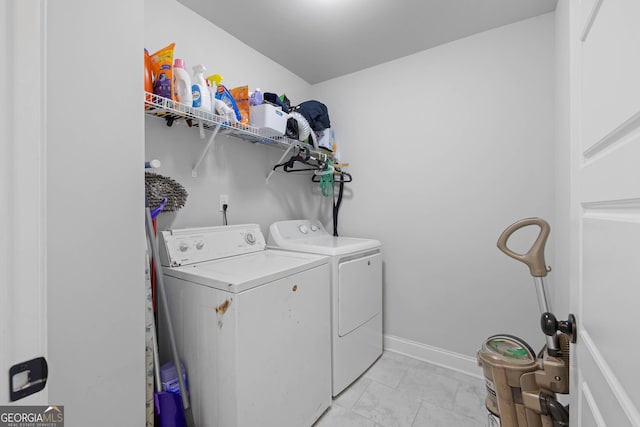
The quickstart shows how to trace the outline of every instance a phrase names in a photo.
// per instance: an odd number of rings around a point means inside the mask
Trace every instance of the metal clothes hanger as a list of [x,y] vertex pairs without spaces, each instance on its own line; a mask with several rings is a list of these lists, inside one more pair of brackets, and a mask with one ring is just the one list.
[[[341,182],[348,183],[353,181],[352,175],[349,173],[342,171],[335,167],[333,173],[336,181]],[[318,183],[321,179],[322,173],[314,173],[314,175],[312,175],[312,181]],[[339,177],[341,178],[336,178]]]
[[[313,157],[309,151],[304,148],[300,148],[298,153],[285,162],[275,165],[273,168],[274,172],[277,168],[282,167],[285,172],[310,171],[316,171],[325,169],[327,166],[327,162],[322,160],[318,158]],[[302,163],[306,165],[311,166],[310,168],[300,168],[296,169],[295,166],[296,162]]]

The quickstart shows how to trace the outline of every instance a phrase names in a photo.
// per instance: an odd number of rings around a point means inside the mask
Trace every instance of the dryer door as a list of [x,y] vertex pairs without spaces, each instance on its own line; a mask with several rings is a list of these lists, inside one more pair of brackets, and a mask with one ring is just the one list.
[[370,255],[340,263],[338,269],[338,333],[341,338],[371,319],[382,311],[382,257],[380,253]]

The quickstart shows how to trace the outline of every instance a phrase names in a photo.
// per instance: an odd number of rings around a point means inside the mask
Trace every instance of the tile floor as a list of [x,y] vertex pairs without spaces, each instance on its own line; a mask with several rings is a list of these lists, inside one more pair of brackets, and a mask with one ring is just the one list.
[[334,399],[332,405],[312,427],[483,427],[488,424],[484,407],[485,389],[483,380],[443,368],[389,351],[385,351],[378,361],[363,375],[347,389]]

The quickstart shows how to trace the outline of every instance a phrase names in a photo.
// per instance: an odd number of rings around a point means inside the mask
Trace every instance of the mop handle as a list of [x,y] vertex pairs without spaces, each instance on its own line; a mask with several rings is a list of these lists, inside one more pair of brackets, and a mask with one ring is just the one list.
[[164,312],[173,360],[176,368],[183,406],[187,427],[194,426],[193,417],[187,392],[180,361],[176,345],[175,338],[170,317],[168,303],[163,278],[163,273],[160,266],[159,250],[157,240],[153,228],[150,210],[147,206],[145,210],[145,224],[148,238],[150,242],[158,286],[161,305]]
[[[526,218],[516,222],[503,231],[498,240],[497,247],[505,254],[517,260],[522,262],[528,266],[533,277],[545,277],[551,268],[546,266],[544,255],[545,246],[550,230],[549,224],[544,220],[540,218]],[[507,241],[516,230],[530,225],[536,225],[540,227],[540,231],[534,243],[527,253],[523,254],[519,254],[514,252],[507,247]]]

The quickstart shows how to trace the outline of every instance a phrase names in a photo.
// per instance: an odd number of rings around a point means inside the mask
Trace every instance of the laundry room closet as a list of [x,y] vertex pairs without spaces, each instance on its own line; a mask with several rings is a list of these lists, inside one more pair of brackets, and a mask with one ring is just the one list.
[[[638,389],[630,351],[619,351],[635,315],[639,197],[636,183],[640,117],[637,49],[640,2],[530,0],[522,1],[305,0],[291,3],[244,0],[116,0],[2,1],[0,141],[2,151],[0,269],[0,403],[24,417],[23,407],[65,415],[68,426],[140,426],[154,418],[154,366],[152,353],[178,360],[167,321],[160,329],[160,352],[152,352],[152,282],[166,276],[170,299],[161,324],[171,309],[186,367],[196,373],[189,384],[210,416],[229,418],[200,424],[215,426],[343,427],[348,421],[367,426],[479,425],[497,403],[514,396],[564,412],[546,392],[537,398],[521,386],[544,379],[553,393],[564,395],[570,384],[571,423],[640,426]],[[149,110],[142,48],[152,53],[172,44],[189,74],[200,63],[230,88],[244,87],[287,96],[293,105],[313,99],[327,106],[341,164],[352,180],[346,184],[339,213],[338,238],[333,236],[332,199],[312,177],[318,170],[295,173],[272,169],[296,152],[285,139],[275,143],[230,135],[226,124],[201,130],[196,120],[167,117],[163,104]],[[312,66],[320,51],[291,55],[297,36],[312,33],[300,10],[312,3],[326,8],[317,28],[326,30],[331,17],[343,25],[340,42],[324,43],[334,53],[356,41],[363,43],[337,60]],[[147,198],[148,160],[185,205],[158,214],[155,233]],[[531,371],[519,377],[522,394],[493,383],[502,368],[491,360],[498,351],[522,361],[544,363],[545,375]],[[270,43],[283,56],[277,56],[232,28],[250,29],[262,41],[269,39],[259,23],[286,30],[291,43]],[[578,335],[570,361],[552,329],[575,329],[570,312],[576,315]],[[366,354],[355,334],[375,330],[376,353],[354,369],[351,361]],[[545,239],[550,228],[543,261],[532,239]],[[266,16],[268,12],[296,19],[299,27]],[[508,233],[521,225],[538,225],[541,232],[526,228],[512,239]],[[416,40],[435,42],[410,51],[402,49]],[[517,403],[490,416],[508,419]],[[510,258],[536,260],[531,270]],[[169,381],[183,377],[168,365]],[[162,252],[151,242],[157,234],[165,248]],[[352,30],[363,22],[376,31]],[[541,289],[546,277],[550,308]],[[397,55],[379,60],[384,49]],[[354,292],[339,293],[346,282]],[[264,407],[244,410],[258,400]],[[336,348],[345,364],[335,363]],[[513,256],[531,249],[529,258]],[[348,5],[350,13],[335,12]]]
[[[222,30],[176,0],[145,0],[144,46],[150,53],[175,42],[174,58],[184,59],[190,74],[192,66],[203,63],[209,74],[220,73],[227,88],[243,85],[285,95],[295,104],[312,98],[327,105],[337,146],[354,180],[346,186],[339,217],[340,235],[377,239],[383,243],[384,348],[481,378],[474,354],[486,336],[505,330],[535,343],[538,339],[538,314],[529,282],[523,278],[522,266],[510,261],[496,249],[496,240],[505,227],[520,218],[538,216],[553,222],[555,206],[554,89],[555,44],[553,12],[473,35],[373,67],[312,85]],[[331,197],[325,197],[309,175],[289,174],[279,171],[265,179],[283,155],[284,150],[219,134],[197,168],[193,169],[207,142],[210,130],[202,138],[198,129],[178,124],[169,127],[162,118],[145,116],[145,159],[160,159],[162,166],[156,172],[178,181],[188,192],[187,203],[176,213],[163,213],[158,219],[158,229],[223,225],[223,216],[219,208],[220,195],[228,195],[228,224],[258,223],[265,234],[274,221],[309,218],[319,220],[330,230],[332,226]],[[547,262],[554,266],[553,244],[548,245]]]
[[[554,217],[554,128],[554,15],[546,14],[475,35],[352,74],[311,85],[174,0],[145,1],[145,48],[153,52],[175,41],[175,57],[183,58],[190,67],[202,62],[210,73],[220,73],[229,87],[242,85],[285,94],[295,103],[314,98],[327,105],[341,155],[354,179],[347,187],[340,214],[340,233],[375,238],[384,243],[385,346],[464,370],[474,371],[474,352],[487,333],[503,329],[503,319],[510,319],[510,330],[525,338],[537,336],[535,305],[529,303],[531,289],[521,284],[520,267],[508,261],[494,247],[501,230],[515,219],[529,216]],[[229,195],[229,223],[259,223],[265,233],[270,223],[285,219],[316,218],[331,226],[331,203],[308,177],[276,172],[266,184],[265,178],[281,156],[282,150],[219,135],[193,178],[192,169],[205,144],[197,129],[178,126],[167,127],[162,119],[145,118],[146,159],[160,159],[163,167],[157,171],[179,181],[190,194],[184,208],[160,225],[174,228],[222,224],[219,195]]]

